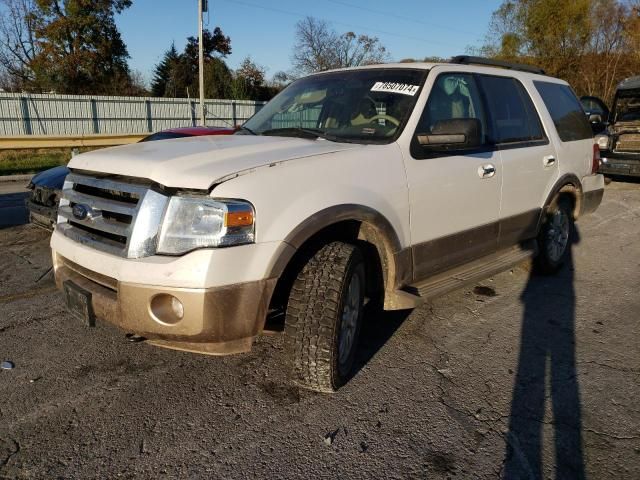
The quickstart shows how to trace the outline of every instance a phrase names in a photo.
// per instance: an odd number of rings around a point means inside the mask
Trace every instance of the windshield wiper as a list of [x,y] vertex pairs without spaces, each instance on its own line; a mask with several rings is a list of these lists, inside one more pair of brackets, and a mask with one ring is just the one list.
[[303,138],[315,139],[320,138],[335,142],[343,141],[339,137],[327,133],[318,129],[312,129],[300,127],[288,127],[282,128],[270,129],[262,132],[262,135],[281,136],[297,136]]
[[252,135],[258,135],[256,132],[249,128],[245,126],[242,125],[238,127],[240,131],[245,131],[251,134]]

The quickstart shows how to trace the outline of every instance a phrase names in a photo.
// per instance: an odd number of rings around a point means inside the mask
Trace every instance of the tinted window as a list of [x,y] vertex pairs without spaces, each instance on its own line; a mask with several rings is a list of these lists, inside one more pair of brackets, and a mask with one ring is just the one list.
[[581,104],[569,86],[561,84],[551,83],[547,82],[535,81],[534,84],[551,116],[560,137],[563,142],[592,138],[593,134],[590,126],[587,120]]
[[490,116],[492,121],[493,139],[495,143],[508,143],[540,140],[544,138],[542,127],[538,115],[528,94],[524,88],[519,82],[512,78],[480,75],[480,80],[486,96]]
[[580,100],[584,110],[590,114],[597,114],[603,116],[605,111],[600,103],[595,98],[589,97],[582,97]]
[[472,118],[479,119],[481,123],[483,139],[486,139],[487,132],[484,111],[480,93],[473,76],[469,74],[451,73],[440,74],[433,86],[418,127],[418,133],[432,133],[439,122],[454,119]]

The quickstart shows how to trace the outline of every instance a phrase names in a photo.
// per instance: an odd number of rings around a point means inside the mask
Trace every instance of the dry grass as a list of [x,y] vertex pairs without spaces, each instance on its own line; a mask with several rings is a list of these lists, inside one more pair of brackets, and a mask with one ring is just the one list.
[[[59,148],[55,149],[8,150],[0,150],[0,175],[8,175],[34,173],[61,165],[66,165],[71,157],[71,148]],[[91,148],[83,148],[80,152],[91,150]]]

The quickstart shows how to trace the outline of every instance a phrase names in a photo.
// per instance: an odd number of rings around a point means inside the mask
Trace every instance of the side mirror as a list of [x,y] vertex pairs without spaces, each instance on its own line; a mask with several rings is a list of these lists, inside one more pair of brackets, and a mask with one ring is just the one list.
[[475,148],[482,145],[481,128],[480,120],[473,118],[463,118],[461,119],[451,119],[438,121],[434,126],[431,133],[418,133],[417,136],[418,143],[424,148],[428,148],[448,150],[459,150]]
[[602,119],[601,115],[597,114],[590,114],[588,119],[590,123],[602,123]]

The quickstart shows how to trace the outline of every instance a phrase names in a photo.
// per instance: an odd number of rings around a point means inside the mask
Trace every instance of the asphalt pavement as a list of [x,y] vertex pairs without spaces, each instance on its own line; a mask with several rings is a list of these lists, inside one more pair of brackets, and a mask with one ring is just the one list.
[[10,360],[15,368],[0,371],[0,478],[338,478],[433,479],[462,478],[639,479],[640,469],[640,183],[608,184],[601,209],[578,223],[579,239],[565,268],[556,277],[536,277],[526,263],[470,288],[453,292],[411,312],[369,313],[365,327],[357,375],[335,395],[313,394],[288,385],[282,336],[262,336],[251,353],[227,357],[206,357],[128,341],[124,332],[102,323],[92,330],[79,324],[66,310],[51,278],[47,232],[27,225],[0,229],[0,361]]

